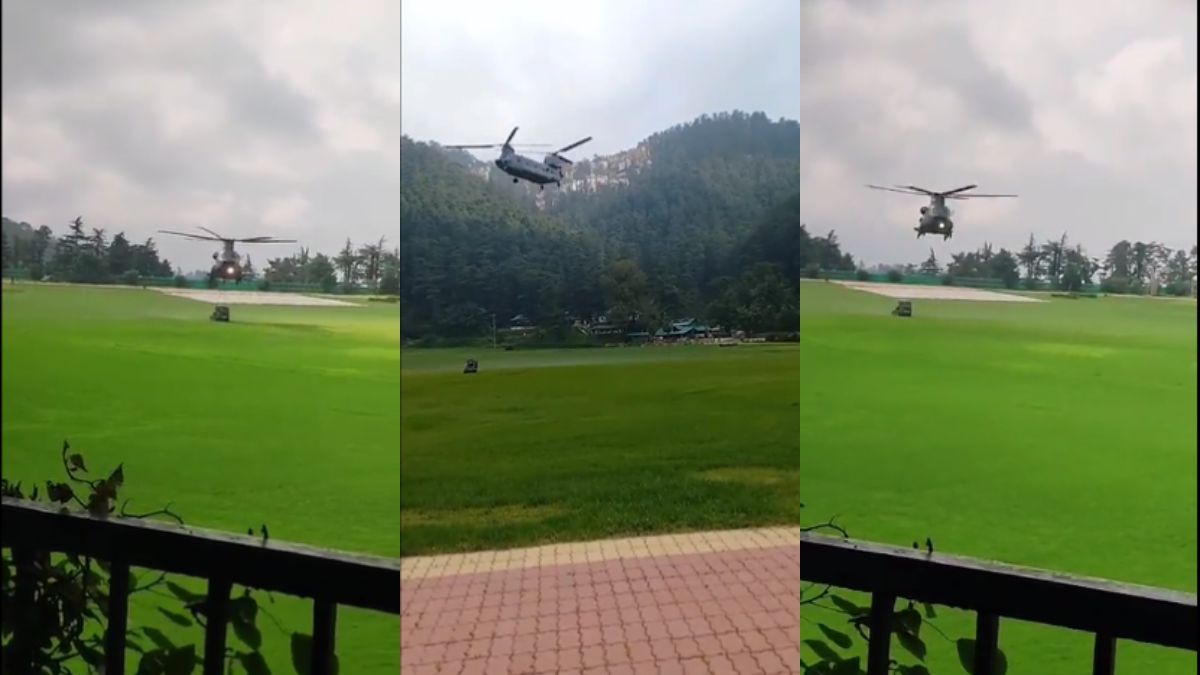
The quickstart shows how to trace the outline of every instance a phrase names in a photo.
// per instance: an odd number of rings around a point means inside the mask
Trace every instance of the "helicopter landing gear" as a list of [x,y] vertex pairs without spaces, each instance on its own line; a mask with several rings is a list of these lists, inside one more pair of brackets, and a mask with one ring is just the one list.
[[539,191],[544,191],[544,184],[540,185],[539,186]]

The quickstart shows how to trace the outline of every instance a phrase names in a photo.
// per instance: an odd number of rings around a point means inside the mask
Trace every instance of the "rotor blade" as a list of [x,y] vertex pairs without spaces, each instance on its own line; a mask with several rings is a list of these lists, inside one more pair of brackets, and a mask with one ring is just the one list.
[[508,145],[516,134],[519,127],[514,127],[504,144],[504,145]]
[[973,194],[961,195],[953,197],[957,199],[991,198],[1014,198],[1019,196],[1015,194]]
[[249,243],[295,243],[297,240],[288,240],[278,239],[268,236],[261,236],[259,237],[255,237],[240,239],[235,239],[236,242]]
[[[467,145],[446,145],[441,147],[448,149],[482,149],[499,148],[504,147],[504,144],[471,144]],[[549,147],[549,144],[521,144],[511,145],[510,143],[509,147],[514,148],[542,148]]]
[[555,156],[557,160],[564,163],[568,165],[573,165],[573,161],[565,157],[560,156],[556,154]]
[[965,191],[973,189],[977,187],[977,185],[972,184],[941,193],[939,193],[943,196],[947,196],[956,194]]
[[198,226],[198,229],[204,230],[204,231],[221,240],[225,240],[226,238],[219,234],[207,228],[202,226]]
[[910,185],[906,186],[896,186],[913,190],[918,193],[927,195],[932,196],[939,194],[933,191],[922,188],[915,186]]
[[903,189],[866,184],[867,187],[880,190],[896,192],[901,194],[920,195],[927,193]]
[[209,240],[218,241],[221,239],[189,233],[167,230],[159,230],[160,233],[165,233],[197,240]]
[[573,149],[593,139],[591,136],[585,138],[575,142],[556,151],[556,154],[565,152]]

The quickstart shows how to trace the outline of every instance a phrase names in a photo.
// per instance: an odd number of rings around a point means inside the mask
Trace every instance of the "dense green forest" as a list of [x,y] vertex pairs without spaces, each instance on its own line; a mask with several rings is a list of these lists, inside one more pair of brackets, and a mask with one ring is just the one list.
[[606,181],[589,189],[562,190],[537,201],[535,192],[433,145],[402,139],[401,235],[403,331],[406,337],[480,335],[489,329],[493,315],[502,323],[519,313],[542,325],[604,316],[627,329],[651,330],[687,315],[754,330],[796,330],[798,322],[798,270],[816,258],[833,261],[833,267],[853,269],[853,262],[839,251],[834,237],[809,237],[799,225],[799,125],[791,120],[772,121],[764,115],[735,112],[703,117],[646,138],[635,159],[615,171],[598,161],[579,161],[573,176],[609,171]]

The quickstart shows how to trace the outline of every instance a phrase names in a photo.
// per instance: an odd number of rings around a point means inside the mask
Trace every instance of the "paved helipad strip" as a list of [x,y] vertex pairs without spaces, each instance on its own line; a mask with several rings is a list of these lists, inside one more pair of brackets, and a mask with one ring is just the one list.
[[778,527],[662,535],[565,544],[554,544],[528,548],[460,554],[408,557],[401,560],[401,576],[403,580],[544,566],[683,554],[749,550],[782,546],[799,546],[799,527]]
[[401,618],[402,669],[405,674],[529,674],[708,673],[738,675],[799,674],[799,528],[772,528],[626,539],[531,548],[516,551],[404,559],[402,563]]
[[233,305],[237,304],[246,305],[316,306],[333,306],[354,307],[359,306],[354,303],[326,298],[322,298],[298,294],[262,291],[231,291],[164,288],[155,288],[165,294],[203,302],[210,304]]
[[1028,296],[967,287],[949,286],[930,286],[910,284],[894,284],[873,282],[837,281],[840,285],[853,289],[899,299],[959,300],[966,301],[999,302],[1044,302],[1044,300]]

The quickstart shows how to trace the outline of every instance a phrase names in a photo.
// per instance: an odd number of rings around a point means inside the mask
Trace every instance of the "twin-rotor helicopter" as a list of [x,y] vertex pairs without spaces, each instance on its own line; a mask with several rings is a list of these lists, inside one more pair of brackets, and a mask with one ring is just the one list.
[[918,227],[914,228],[918,238],[926,234],[941,235],[945,241],[952,237],[954,225],[952,218],[952,212],[946,205],[946,199],[963,200],[977,198],[1015,198],[1016,194],[983,194],[979,193],[962,194],[977,187],[973,184],[943,192],[937,192],[911,185],[888,187],[867,184],[868,188],[930,197],[930,203],[926,206],[921,207]]
[[[552,183],[559,187],[565,175],[565,167],[574,163],[561,155],[593,139],[589,136],[545,155],[541,161],[518,154],[511,143],[519,127],[514,127],[503,144],[484,144],[450,145],[444,147],[452,149],[484,149],[500,147],[501,151],[500,157],[494,161],[495,166],[513,178],[513,184],[523,180],[537,185],[544,190],[545,185]],[[521,147],[545,147],[545,145],[527,145]]]
[[212,254],[214,263],[209,275],[210,282],[217,279],[231,280],[238,283],[242,280],[244,273],[241,255],[235,251],[235,243],[295,243],[295,240],[277,239],[273,237],[263,236],[244,238],[231,238],[225,237],[205,227],[198,227],[209,236],[168,230],[160,230],[160,232],[194,240],[209,241],[218,241],[222,243],[222,250]]

